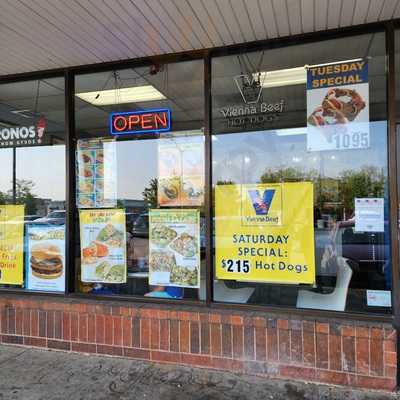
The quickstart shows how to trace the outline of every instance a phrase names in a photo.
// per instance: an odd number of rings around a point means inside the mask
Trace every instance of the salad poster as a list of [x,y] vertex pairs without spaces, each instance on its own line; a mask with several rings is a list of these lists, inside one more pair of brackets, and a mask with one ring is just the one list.
[[158,149],[158,204],[161,206],[202,206],[204,199],[204,144],[202,136],[193,136],[189,137],[167,138],[159,140]]
[[200,284],[200,214],[198,210],[176,210],[154,209],[149,212],[150,245],[149,254],[149,285],[174,286],[193,288],[199,288]]
[[117,202],[116,175],[116,142],[109,139],[82,139],[78,141],[76,158],[77,166],[77,181],[76,185],[77,197],[77,208],[103,208],[116,207]]
[[81,278],[82,282],[121,283],[126,283],[127,279],[125,212],[121,209],[102,209],[98,210],[80,210],[81,262]]
[[0,284],[12,284],[19,285],[23,284],[23,257],[24,245],[23,241],[24,229],[24,205],[1,205],[0,208]]
[[340,150],[369,148],[370,144],[369,121],[369,98],[368,65],[367,60],[360,59],[355,61],[310,66],[307,70],[307,147],[308,151]]
[[27,225],[26,239],[27,237],[26,248],[26,288],[31,290],[52,291],[65,291],[65,225]]

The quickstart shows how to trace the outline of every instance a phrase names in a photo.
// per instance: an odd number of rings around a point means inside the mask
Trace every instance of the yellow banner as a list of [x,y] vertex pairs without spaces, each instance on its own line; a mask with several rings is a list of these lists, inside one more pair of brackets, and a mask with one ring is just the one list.
[[309,182],[294,183],[242,185],[216,185],[215,192],[216,278],[221,279],[244,281],[298,284],[302,283],[311,284],[315,282],[314,238],[313,213],[313,185]]
[[1,205],[0,208],[0,284],[8,284],[23,285],[23,255],[24,211],[24,205]]

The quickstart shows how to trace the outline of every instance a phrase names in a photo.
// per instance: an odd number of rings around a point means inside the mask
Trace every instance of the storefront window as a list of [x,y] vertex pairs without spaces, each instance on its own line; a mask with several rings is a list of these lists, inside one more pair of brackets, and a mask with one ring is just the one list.
[[271,305],[328,310],[391,313],[391,273],[388,206],[385,41],[383,32],[354,37],[231,56],[214,58],[212,62],[212,88],[213,120],[212,155],[214,206],[214,301]]
[[0,85],[0,160],[2,167],[0,183],[0,286],[46,292],[64,292],[65,288],[65,157],[65,135],[64,78],[57,78],[20,82]]
[[78,138],[76,152],[76,218],[79,228],[76,245],[77,287],[79,291],[96,295],[145,296],[158,298],[204,300],[205,280],[204,254],[204,141],[202,128],[204,124],[203,60],[90,74],[76,76],[76,129]]

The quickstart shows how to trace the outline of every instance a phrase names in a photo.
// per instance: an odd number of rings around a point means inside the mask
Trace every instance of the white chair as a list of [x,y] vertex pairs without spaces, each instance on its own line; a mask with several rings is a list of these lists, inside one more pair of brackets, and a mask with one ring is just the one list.
[[[214,281],[214,300],[217,301],[239,303],[246,303],[254,292],[256,288],[250,287],[236,288],[232,289],[227,287],[224,281]],[[201,281],[199,296],[199,300],[205,300],[206,296],[206,283],[205,279]]]
[[336,285],[334,291],[328,294],[318,293],[307,290],[299,290],[297,301],[297,308],[308,308],[326,310],[341,311],[345,311],[348,289],[353,272],[346,259],[342,257],[337,257],[337,270]]

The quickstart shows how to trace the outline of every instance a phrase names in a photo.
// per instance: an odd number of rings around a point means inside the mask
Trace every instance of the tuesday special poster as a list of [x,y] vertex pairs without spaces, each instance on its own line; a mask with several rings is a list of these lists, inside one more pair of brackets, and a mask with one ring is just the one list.
[[307,68],[307,151],[345,150],[370,148],[369,118],[369,98],[368,61],[362,59],[351,61],[313,66]]

